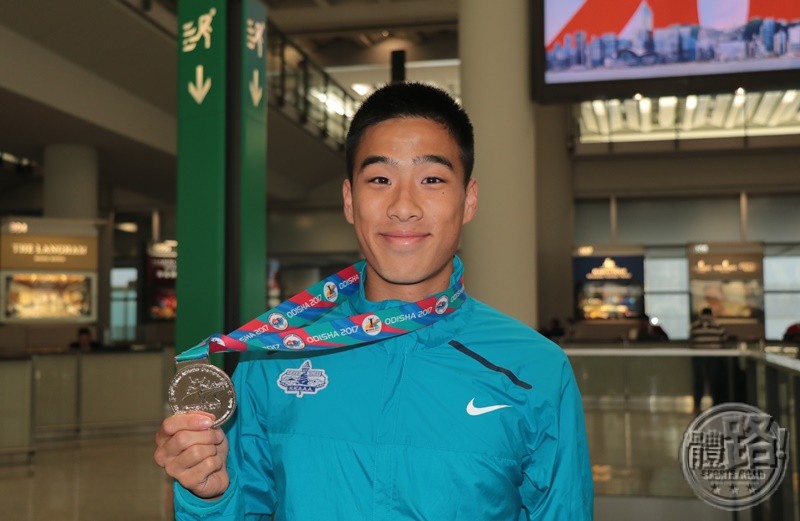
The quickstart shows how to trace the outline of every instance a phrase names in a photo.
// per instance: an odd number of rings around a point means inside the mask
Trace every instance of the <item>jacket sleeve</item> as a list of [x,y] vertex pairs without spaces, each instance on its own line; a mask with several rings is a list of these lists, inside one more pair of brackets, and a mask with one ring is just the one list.
[[[532,435],[527,444],[528,453],[523,461],[523,480],[521,491],[524,512],[520,519],[531,521],[558,521],[563,520],[580,521],[593,520],[593,484],[581,398],[571,366],[562,352],[563,361],[560,371],[554,371],[552,385],[543,385],[534,402]],[[537,392],[537,385],[532,392]]]
[[176,521],[190,521],[212,519],[223,521],[267,521],[271,519],[276,500],[272,461],[266,429],[267,417],[265,413],[266,396],[256,391],[268,386],[257,384],[265,381],[257,360],[247,361],[244,355],[235,372],[233,379],[237,397],[237,412],[225,427],[229,445],[227,464],[231,483],[223,496],[213,502],[199,498],[184,488],[176,480],[174,487],[174,504]]

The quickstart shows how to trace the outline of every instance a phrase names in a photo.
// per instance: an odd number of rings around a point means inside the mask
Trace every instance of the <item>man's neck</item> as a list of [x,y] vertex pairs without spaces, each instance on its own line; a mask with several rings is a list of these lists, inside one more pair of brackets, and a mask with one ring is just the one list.
[[450,278],[454,269],[452,260],[427,279],[414,283],[399,283],[384,279],[368,264],[365,271],[366,278],[364,284],[365,297],[369,300],[375,302],[387,300],[396,300],[406,302],[416,302],[436,293],[444,291],[450,286]]

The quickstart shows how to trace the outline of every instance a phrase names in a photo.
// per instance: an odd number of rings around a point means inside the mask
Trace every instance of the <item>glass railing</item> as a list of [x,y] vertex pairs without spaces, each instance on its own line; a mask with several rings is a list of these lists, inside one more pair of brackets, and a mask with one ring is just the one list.
[[318,130],[321,138],[327,138],[340,147],[343,146],[349,125],[357,106],[357,101],[347,93],[346,89],[338,84],[295,43],[269,21],[267,32],[267,67],[269,102],[274,106],[294,115],[302,123]]
[[[350,121],[357,108],[358,102],[319,65],[311,60],[299,45],[268,20],[267,35],[267,48],[268,102],[317,133],[319,137],[338,149],[343,147]],[[145,9],[135,0],[119,0],[141,14],[145,19],[170,36],[177,39],[176,28],[177,2],[173,0],[158,0]]]
[[[582,396],[596,496],[633,496],[650,498],[689,499],[696,495],[682,470],[679,456],[687,428],[697,416],[694,401],[699,398],[702,411],[723,403],[742,403],[759,408],[789,432],[785,477],[764,502],[750,507],[743,517],[719,515],[713,519],[731,519],[800,521],[800,444],[797,439],[800,428],[800,349],[796,344],[786,343],[742,342],[730,348],[697,350],[691,348],[688,342],[635,343],[625,342],[616,344],[584,342],[562,343],[569,358]],[[683,512],[694,512],[692,503],[682,503]],[[753,469],[761,464],[754,460]]]

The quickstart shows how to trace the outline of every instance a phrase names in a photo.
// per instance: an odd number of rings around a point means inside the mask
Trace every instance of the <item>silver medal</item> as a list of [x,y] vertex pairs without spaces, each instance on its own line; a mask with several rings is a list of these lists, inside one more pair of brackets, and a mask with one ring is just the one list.
[[184,365],[180,364],[168,388],[168,401],[173,413],[181,413],[203,411],[213,414],[216,419],[213,426],[220,426],[232,416],[236,406],[235,392],[231,380],[223,370],[208,363],[198,362]]

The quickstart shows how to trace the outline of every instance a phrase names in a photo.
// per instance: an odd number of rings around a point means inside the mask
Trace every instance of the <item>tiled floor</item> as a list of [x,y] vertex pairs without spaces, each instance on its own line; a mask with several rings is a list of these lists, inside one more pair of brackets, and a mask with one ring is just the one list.
[[154,521],[171,520],[171,490],[164,474],[153,462],[153,434],[132,436],[95,438],[68,441],[39,443],[32,464],[0,464],[0,521]]
[[694,494],[684,478],[678,459],[684,432],[694,416],[689,413],[608,410],[600,411],[587,410],[585,414],[596,495],[621,495],[678,497],[693,498]]
[[[153,461],[153,433],[132,436],[93,438],[55,442],[39,442],[32,464],[0,465],[0,521],[158,521],[171,520],[171,492],[168,481]],[[684,430],[693,417],[690,413],[637,411],[627,412],[617,410],[587,410],[586,418],[597,496],[654,496],[693,499],[693,494],[683,478],[677,458]],[[602,513],[598,513],[597,521],[603,521]]]

